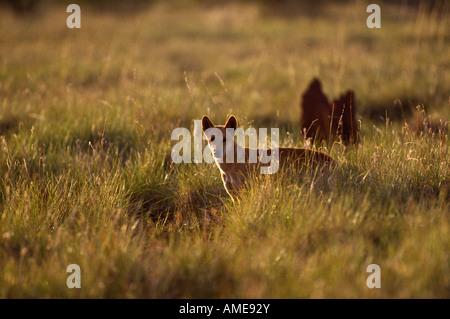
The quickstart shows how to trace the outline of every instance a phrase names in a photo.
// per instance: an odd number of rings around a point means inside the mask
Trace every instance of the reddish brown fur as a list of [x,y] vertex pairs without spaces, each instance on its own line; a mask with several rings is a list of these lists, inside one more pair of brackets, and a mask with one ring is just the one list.
[[[237,163],[237,148],[241,147],[233,139],[234,151],[234,158],[233,163],[227,163],[227,155],[225,151],[222,164],[215,161],[220,170],[224,185],[229,195],[234,200],[244,184],[251,174],[259,171],[261,166],[268,166],[271,164],[262,164],[258,155],[256,163],[250,163],[250,153],[255,149],[243,148],[245,152],[245,163]],[[306,167],[317,168],[315,167],[326,168],[336,166],[336,161],[329,155],[323,152],[304,148],[295,148],[279,147],[279,167],[278,172],[291,170],[300,170]],[[222,133],[226,137],[226,128],[237,128],[237,122],[234,116],[230,117],[225,125],[216,126],[210,121],[208,117],[204,116],[202,120],[203,132],[212,127],[218,128]],[[268,155],[271,156],[272,149],[267,149]],[[223,149],[225,150],[226,146],[224,141]],[[211,139],[207,141],[211,144]],[[258,149],[255,154],[259,154]]]

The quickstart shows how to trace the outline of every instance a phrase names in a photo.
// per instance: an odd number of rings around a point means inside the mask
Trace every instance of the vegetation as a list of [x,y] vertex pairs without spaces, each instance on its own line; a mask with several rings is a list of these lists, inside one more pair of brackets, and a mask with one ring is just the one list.
[[[126,14],[82,4],[82,29],[67,29],[65,7],[58,3],[44,3],[36,13],[19,18],[10,10],[0,10],[0,279],[0,298],[450,298],[450,162],[448,137],[412,131],[410,121],[415,115],[409,108],[419,106],[433,119],[449,120],[450,50],[449,6],[443,2],[433,6],[381,5],[382,29],[367,29],[366,1],[340,4],[318,2],[317,6],[247,2],[223,2],[215,6],[203,1],[185,3],[160,1]],[[332,154],[340,164],[333,177],[325,182],[301,176],[255,181],[235,205],[226,193],[214,164],[173,164],[170,159],[172,130],[180,126],[193,130],[193,121],[207,114],[217,123],[225,122],[227,115],[235,114],[243,127],[280,127],[282,146],[301,146],[306,143],[299,136],[299,96],[314,76],[320,78],[330,98],[351,87],[355,93],[362,139],[359,146],[314,145]],[[368,264],[378,264],[381,269],[381,289],[369,289],[366,284]],[[66,284],[68,264],[81,266],[81,289],[68,289]],[[403,114],[396,112],[401,102]]]

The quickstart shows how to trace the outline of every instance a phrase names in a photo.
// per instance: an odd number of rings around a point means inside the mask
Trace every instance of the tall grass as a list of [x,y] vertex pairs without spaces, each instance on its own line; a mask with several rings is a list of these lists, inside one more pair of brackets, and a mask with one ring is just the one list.
[[[3,9],[0,13],[0,269],[0,297],[77,298],[304,298],[341,297],[386,298],[449,297],[450,282],[449,255],[450,164],[448,133],[442,138],[425,133],[415,134],[407,123],[411,119],[390,117],[395,98],[401,100],[405,109],[420,102],[432,118],[449,119],[448,88],[449,6],[435,8],[382,5],[382,29],[372,31],[366,27],[366,3],[325,4],[319,14],[299,7],[296,15],[285,16],[253,2],[189,6],[160,2],[125,17],[87,5],[82,6],[82,29],[67,30],[65,7],[48,3],[35,17],[20,19]],[[211,164],[173,164],[170,159],[172,130],[177,127],[193,128],[193,120],[207,114],[218,124],[234,113],[243,127],[281,127],[281,145],[300,146],[298,97],[313,76],[319,77],[329,98],[348,88],[355,89],[362,137],[359,147],[334,144],[325,149],[340,162],[331,179],[324,181],[301,175],[252,181],[239,202],[233,203],[225,191],[217,168]],[[81,289],[66,288],[67,266],[74,263],[81,266]],[[368,289],[366,267],[373,263],[381,265],[381,289]]]

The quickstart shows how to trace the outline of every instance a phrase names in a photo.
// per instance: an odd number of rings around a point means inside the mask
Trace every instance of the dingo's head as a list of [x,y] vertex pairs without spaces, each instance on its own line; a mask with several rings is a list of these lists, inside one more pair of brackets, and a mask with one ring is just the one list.
[[213,153],[216,160],[221,159],[224,163],[226,159],[226,154],[231,152],[234,148],[234,131],[237,127],[237,122],[236,118],[232,114],[228,119],[225,125],[214,125],[210,119],[206,116],[203,116],[202,121],[202,127],[203,131],[207,137],[208,143]]

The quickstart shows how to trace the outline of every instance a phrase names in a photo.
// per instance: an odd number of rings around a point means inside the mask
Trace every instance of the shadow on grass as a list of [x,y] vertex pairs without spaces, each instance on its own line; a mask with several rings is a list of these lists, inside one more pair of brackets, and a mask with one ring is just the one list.
[[7,118],[0,119],[0,135],[6,135],[11,132],[15,132],[18,129],[21,122],[21,119],[17,116],[10,116]]
[[282,131],[286,131],[293,132],[293,128],[295,127],[297,123],[292,122],[291,120],[281,119],[275,117],[268,114],[264,115],[256,115],[252,117],[252,120],[251,125],[256,128],[279,128],[281,132]]
[[439,137],[444,144],[447,137],[449,126],[449,119],[430,115],[432,112],[429,107],[429,103],[425,100],[418,98],[400,98],[389,101],[377,103],[362,109],[361,115],[375,123],[381,124],[386,123],[387,120],[392,123],[406,124],[410,131],[418,136],[425,135]]
[[133,215],[139,218],[145,219],[149,218],[152,222],[157,223],[169,221],[173,221],[176,208],[175,197],[175,192],[169,183],[161,182],[163,183],[143,184],[132,187],[129,191],[127,198],[129,206],[128,207],[128,212]]
[[[127,14],[135,14],[140,12],[155,3],[157,0],[118,0],[114,1],[102,0],[79,0],[75,2],[82,8],[90,7],[90,11],[95,11],[107,13],[112,13],[120,15]],[[27,18],[31,15],[39,14],[46,9],[48,5],[55,5],[68,6],[71,2],[59,0],[49,0],[45,1],[39,0],[0,0],[0,8],[11,9],[17,16]]]
[[365,107],[362,107],[359,112],[361,116],[368,118],[375,122],[384,123],[386,120],[386,115],[391,122],[405,121],[409,119],[413,116],[418,105],[428,105],[427,101],[421,98],[417,97],[401,97],[399,98],[395,98],[387,99],[373,103]]
[[[200,171],[195,166],[187,167],[188,164],[177,164],[171,163],[161,171],[151,172],[149,178],[153,178],[153,183],[143,180],[130,186],[127,193],[128,212],[133,215],[141,219],[161,224],[170,223],[177,223],[183,225],[188,225],[194,223],[201,227],[206,226],[213,220],[218,218],[217,214],[224,206],[224,201],[228,196],[225,191],[222,184],[217,184]],[[135,181],[135,177],[131,177],[131,180]]]
[[[235,2],[253,3],[259,5],[263,14],[267,16],[274,16],[278,18],[291,19],[303,16],[308,17],[320,17],[325,18],[330,15],[327,11],[333,1],[327,0],[317,0],[313,1],[305,0],[244,0],[236,1]],[[388,2],[392,5],[396,5],[404,7],[410,10],[417,10],[421,7],[425,6],[430,10],[434,8],[442,9],[445,8],[444,1],[436,0],[424,1],[426,0],[395,0]],[[207,6],[218,6],[233,2],[232,0],[198,0],[197,3]],[[348,0],[339,1],[339,5],[343,5],[352,4],[353,2]]]

